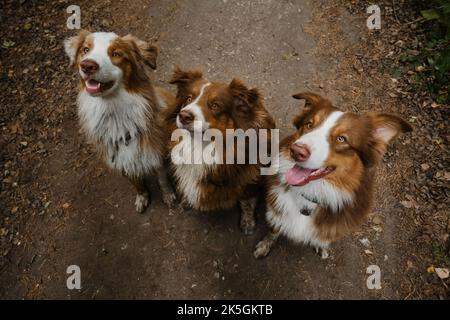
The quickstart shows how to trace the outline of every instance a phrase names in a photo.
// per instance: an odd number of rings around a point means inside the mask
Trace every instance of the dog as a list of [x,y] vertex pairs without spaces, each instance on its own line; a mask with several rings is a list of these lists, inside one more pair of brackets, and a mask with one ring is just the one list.
[[147,175],[156,174],[162,191],[164,202],[171,207],[176,197],[170,186],[163,165],[164,159],[167,151],[163,140],[165,133],[160,111],[175,100],[173,95],[161,89],[153,87],[150,77],[151,71],[156,68],[157,48],[131,35],[121,36],[111,32],[95,32],[81,31],[79,34],[64,41],[65,52],[70,57],[70,65],[78,71],[80,76],[80,87],[78,97],[78,114],[81,127],[90,142],[94,145],[109,167],[121,173],[128,178],[137,189],[137,194],[135,204],[136,212],[143,213],[150,203],[150,193],[145,182]]
[[[201,154],[207,146],[222,144],[226,138],[228,129],[257,130],[275,128],[274,121],[264,106],[260,94],[257,89],[250,89],[238,79],[233,79],[230,83],[210,82],[203,77],[202,72],[195,70],[184,71],[176,67],[170,83],[177,86],[176,102],[172,107],[166,110],[165,117],[169,135],[177,129],[181,129],[188,133],[185,139],[170,142],[171,157],[170,172],[176,186],[176,190],[182,199],[183,206],[201,211],[211,211],[231,208],[239,204],[241,210],[240,227],[245,234],[252,234],[255,227],[255,221],[254,212],[256,207],[260,180],[260,163],[251,163],[247,160],[242,163],[229,163],[217,161],[197,163],[190,161],[175,161],[176,148],[186,147],[193,152],[194,156]],[[196,147],[195,137],[196,133],[204,134],[209,129],[221,134],[210,144],[201,141]],[[216,159],[222,159],[232,150],[228,147],[216,153]],[[246,142],[245,148],[245,158],[249,156],[249,142]],[[270,142],[270,134],[268,134],[266,143]],[[233,153],[237,149],[233,145]]]
[[382,158],[387,146],[398,134],[412,130],[411,124],[394,115],[381,113],[359,114],[341,111],[333,106],[330,101],[316,94],[307,92],[293,95],[294,99],[305,99],[305,106],[301,113],[295,117],[293,122],[297,130],[294,134],[287,137],[280,143],[280,160],[278,173],[267,178],[266,219],[271,228],[266,237],[255,246],[254,257],[259,258],[267,256],[280,234],[296,242],[313,245],[325,260],[328,256],[328,248],[331,243],[360,227],[371,207],[374,177],[376,166]]

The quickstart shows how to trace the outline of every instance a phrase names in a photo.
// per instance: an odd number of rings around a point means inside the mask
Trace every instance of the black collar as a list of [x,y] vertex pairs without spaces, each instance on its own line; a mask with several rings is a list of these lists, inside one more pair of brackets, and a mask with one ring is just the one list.
[[304,206],[301,210],[300,208],[300,214],[307,216],[310,216],[311,214],[311,210],[309,208],[305,207]]

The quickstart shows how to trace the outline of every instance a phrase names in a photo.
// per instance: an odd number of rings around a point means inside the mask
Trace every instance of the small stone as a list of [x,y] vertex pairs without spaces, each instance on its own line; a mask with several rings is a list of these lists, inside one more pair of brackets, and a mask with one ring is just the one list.
[[366,247],[369,247],[370,245],[370,240],[368,238],[364,238],[359,240],[361,243],[362,244]]
[[426,171],[430,169],[430,165],[426,164],[428,163],[424,163],[422,164],[421,165],[421,169],[424,171]]
[[373,223],[376,224],[380,224],[382,223],[382,219],[377,215],[375,215],[372,220]]

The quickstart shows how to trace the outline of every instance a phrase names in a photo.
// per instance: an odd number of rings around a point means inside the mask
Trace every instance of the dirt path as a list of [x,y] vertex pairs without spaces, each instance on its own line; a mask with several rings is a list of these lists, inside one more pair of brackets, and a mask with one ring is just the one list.
[[[252,250],[266,229],[260,213],[257,234],[248,238],[239,232],[237,212],[233,211],[216,215],[186,214],[169,214],[161,202],[160,194],[156,190],[152,206],[144,215],[135,214],[133,206],[134,191],[125,179],[108,171],[87,146],[79,133],[75,113],[76,77],[66,67],[61,46],[57,61],[62,61],[57,78],[67,80],[54,86],[70,94],[57,100],[66,107],[58,138],[48,149],[47,157],[37,169],[40,185],[45,185],[45,211],[28,216],[26,226],[19,231],[23,237],[22,244],[11,252],[6,267],[2,269],[0,297],[15,298],[232,298],[318,299],[339,298],[397,298],[405,296],[402,271],[406,266],[401,233],[405,225],[401,220],[404,209],[398,205],[404,174],[412,167],[403,143],[397,143],[380,170],[378,201],[373,215],[361,231],[335,244],[330,259],[323,261],[308,247],[295,246],[282,240],[268,258],[259,262],[252,258]],[[209,0],[192,1],[98,1],[92,6],[81,0],[83,26],[90,30],[107,29],[123,34],[132,33],[143,39],[156,39],[161,51],[154,83],[166,87],[174,63],[184,68],[199,67],[212,79],[229,81],[234,77],[240,77],[251,86],[259,87],[265,96],[266,105],[285,133],[289,130],[291,117],[299,107],[290,95],[305,89],[329,95],[342,109],[367,111],[373,109],[402,113],[380,93],[384,90],[381,79],[369,85],[359,71],[338,62],[346,54],[341,49],[360,41],[361,34],[367,37],[363,17],[338,12],[339,21],[325,21],[319,6],[312,7],[312,1],[213,1]],[[82,272],[82,291],[68,291],[65,284],[67,265],[80,265]],[[366,286],[366,267],[375,263],[382,269],[382,290],[368,290]],[[336,56],[327,55],[331,52],[326,36],[336,38]],[[62,29],[65,17],[64,3],[55,8],[60,11]],[[356,99],[344,92],[364,93]],[[367,247],[360,242],[366,238]]]

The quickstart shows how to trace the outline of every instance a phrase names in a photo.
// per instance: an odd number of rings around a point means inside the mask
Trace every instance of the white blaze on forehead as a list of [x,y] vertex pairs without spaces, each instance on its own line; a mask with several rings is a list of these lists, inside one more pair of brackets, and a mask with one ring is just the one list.
[[313,169],[317,169],[323,167],[329,155],[329,151],[330,145],[328,141],[331,129],[335,126],[340,117],[345,113],[340,111],[335,111],[328,115],[328,116],[321,125],[310,132],[300,137],[295,143],[302,144],[306,144],[311,152],[310,158],[306,161],[301,164],[303,168]]
[[194,120],[201,123],[202,125],[202,129],[203,131],[209,128],[209,123],[207,122],[205,117],[198,102],[199,102],[204,93],[205,88],[208,87],[211,83],[207,82],[209,83],[206,83],[202,86],[199,94],[194,101],[187,105],[183,108],[180,110],[184,111],[188,111],[191,112],[194,116]]
[[93,39],[93,46],[87,54],[83,58],[83,60],[90,59],[94,60],[100,65],[106,61],[104,60],[110,60],[108,54],[108,49],[110,42],[114,39],[118,37],[116,33],[110,32],[111,33],[101,32],[96,32],[91,35]]

